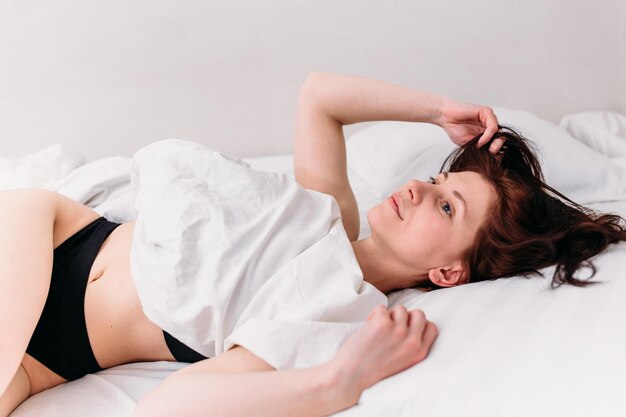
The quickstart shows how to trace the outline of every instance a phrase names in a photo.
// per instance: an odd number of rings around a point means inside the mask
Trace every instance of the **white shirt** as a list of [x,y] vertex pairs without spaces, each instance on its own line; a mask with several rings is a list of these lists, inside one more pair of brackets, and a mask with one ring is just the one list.
[[377,304],[388,305],[386,296],[364,279],[341,221],[339,206],[332,196],[303,188],[285,174],[253,170],[244,162],[192,142],[170,139],[152,144],[138,151],[133,158],[131,181],[131,197],[137,215],[131,250],[131,270],[145,314],[153,322],[193,349],[209,357],[222,353],[236,344],[245,347],[277,369],[311,366],[331,359],[345,338],[358,328]]

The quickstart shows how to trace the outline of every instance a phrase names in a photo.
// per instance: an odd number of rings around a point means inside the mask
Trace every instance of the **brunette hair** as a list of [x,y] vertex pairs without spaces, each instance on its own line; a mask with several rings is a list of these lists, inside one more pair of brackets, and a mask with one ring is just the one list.
[[[453,151],[442,164],[441,172],[448,166],[448,172],[471,171],[481,174],[495,189],[496,197],[488,211],[488,218],[478,231],[473,245],[464,253],[463,261],[469,274],[469,282],[498,279],[502,277],[540,275],[539,269],[556,265],[551,285],[553,289],[565,283],[577,286],[585,286],[596,273],[596,268],[589,259],[603,251],[609,245],[626,239],[626,231],[620,222],[624,222],[623,217],[613,214],[599,214],[574,202],[545,183],[534,143],[527,139],[510,127],[500,125],[490,142],[480,148],[476,147],[480,135]],[[490,143],[499,137],[506,140],[497,156],[488,151]],[[593,271],[589,277],[583,279],[572,276],[581,267],[588,267]]]

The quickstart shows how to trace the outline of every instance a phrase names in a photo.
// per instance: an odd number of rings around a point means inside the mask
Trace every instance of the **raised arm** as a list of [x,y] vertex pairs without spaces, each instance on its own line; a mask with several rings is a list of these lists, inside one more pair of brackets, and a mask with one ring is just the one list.
[[[485,144],[497,130],[497,119],[490,108],[457,102],[441,95],[423,92],[381,81],[358,77],[324,73],[311,73],[301,88],[296,123],[296,134],[294,148],[294,167],[296,180],[304,187],[332,195],[338,201],[346,230],[351,241],[357,240],[359,233],[359,215],[356,200],[348,180],[345,141],[342,126],[366,121],[389,120],[432,123],[441,126],[455,143],[461,145],[484,131],[479,146]],[[492,144],[491,150],[496,153],[502,142]]]
[[326,416],[356,404],[363,390],[384,378],[395,374],[423,360],[426,356],[437,335],[437,328],[428,321],[420,310],[407,311],[403,306],[397,306],[390,310],[382,305],[373,310],[366,324],[343,344],[334,359],[327,363],[311,368],[276,371],[262,360],[243,348],[237,347],[219,356],[190,366],[172,375],[140,402],[133,417],[154,417],[180,415],[191,417],[209,416],[214,417],[297,417],[317,417]]
[[345,142],[342,126],[361,122],[377,120],[402,120],[420,122],[432,122],[437,116],[444,97],[420,92],[384,82],[357,77],[323,73],[311,73],[301,88],[296,123],[296,134],[294,148],[294,167],[296,180],[305,188],[319,191],[334,196],[340,207],[344,226],[351,242],[357,240],[359,235],[359,214],[355,196],[348,181]]

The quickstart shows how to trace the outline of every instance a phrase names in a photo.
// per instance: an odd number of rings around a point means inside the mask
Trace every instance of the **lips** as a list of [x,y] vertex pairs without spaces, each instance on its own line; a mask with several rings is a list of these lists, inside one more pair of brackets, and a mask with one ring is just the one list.
[[401,206],[401,202],[399,198],[396,193],[393,193],[389,199],[388,199],[393,208],[397,213],[399,217],[403,220],[403,219],[401,215],[401,209],[400,211]]

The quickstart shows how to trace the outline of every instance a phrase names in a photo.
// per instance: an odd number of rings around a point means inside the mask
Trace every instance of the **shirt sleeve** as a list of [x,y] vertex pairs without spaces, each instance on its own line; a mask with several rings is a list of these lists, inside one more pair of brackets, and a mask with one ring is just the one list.
[[266,282],[243,313],[233,331],[224,341],[224,352],[236,345],[244,347],[277,369],[303,368],[321,364],[331,359],[344,341],[362,325],[373,308],[380,304],[387,305],[387,297],[369,283],[365,282],[342,224],[339,219],[331,229],[328,235],[302,253],[282,268]]

